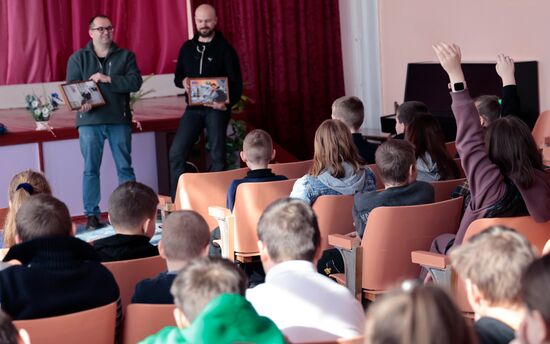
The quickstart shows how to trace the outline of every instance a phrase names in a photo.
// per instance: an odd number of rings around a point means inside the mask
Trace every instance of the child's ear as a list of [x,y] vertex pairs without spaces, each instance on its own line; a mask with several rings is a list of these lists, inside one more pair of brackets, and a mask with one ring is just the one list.
[[158,244],[157,248],[158,246],[159,255],[165,260],[167,259],[165,253],[163,245],[163,243],[162,239],[160,240],[159,240]]
[[275,159],[276,155],[276,150],[274,149],[273,148],[270,161],[273,161]]
[[154,217],[148,218],[143,222],[142,229],[143,232],[147,237],[152,238],[155,232],[156,226],[156,213]]
[[417,178],[417,173],[416,164],[411,164],[409,168],[409,184],[415,182]]
[[174,310],[174,317],[178,328],[183,329],[189,326],[190,325],[188,320],[184,314],[180,309],[176,307]]
[[73,223],[72,222],[71,235],[71,236],[76,237],[77,231],[76,225]]
[[240,157],[242,161],[246,163],[247,159],[246,161],[246,155],[244,151],[240,151]]

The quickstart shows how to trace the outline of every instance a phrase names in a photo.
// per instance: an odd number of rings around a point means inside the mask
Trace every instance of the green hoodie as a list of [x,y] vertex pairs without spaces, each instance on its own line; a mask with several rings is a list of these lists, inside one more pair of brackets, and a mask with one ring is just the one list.
[[176,343],[192,343],[196,344],[207,343],[223,344],[228,343],[266,343],[281,344],[285,343],[282,333],[270,319],[258,315],[252,305],[242,296],[235,294],[223,294],[211,301],[201,312],[188,328],[182,329],[175,327],[166,327],[154,335],[149,336],[139,343],[145,344]]

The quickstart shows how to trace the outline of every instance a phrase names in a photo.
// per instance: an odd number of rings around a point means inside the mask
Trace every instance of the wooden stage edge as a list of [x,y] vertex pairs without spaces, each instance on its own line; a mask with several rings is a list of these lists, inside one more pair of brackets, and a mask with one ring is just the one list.
[[[7,129],[7,133],[0,136],[0,146],[5,146],[29,143],[38,143],[43,142],[78,138],[78,133],[75,127],[76,113],[63,106],[58,110],[53,113],[52,118],[49,122],[53,132],[45,131],[36,131],[34,121],[31,116],[25,108],[9,109],[0,110],[0,123],[3,123]],[[183,97],[173,96],[163,97],[143,99],[135,105],[133,119],[141,125],[141,131],[135,122],[133,128],[134,133],[155,131],[160,132],[175,131],[185,108],[185,103]]]

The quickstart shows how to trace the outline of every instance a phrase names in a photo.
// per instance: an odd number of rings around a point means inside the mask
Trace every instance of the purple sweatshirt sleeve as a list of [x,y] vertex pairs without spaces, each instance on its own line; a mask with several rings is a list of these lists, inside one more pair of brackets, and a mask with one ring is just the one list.
[[485,148],[484,140],[484,136],[480,122],[479,115],[467,90],[464,91],[451,93],[453,101],[452,106],[453,113],[456,119],[457,127],[456,146],[468,181],[470,185],[471,199],[470,207],[474,210],[483,209],[494,204],[505,195],[505,185],[503,176],[497,166],[490,161]]

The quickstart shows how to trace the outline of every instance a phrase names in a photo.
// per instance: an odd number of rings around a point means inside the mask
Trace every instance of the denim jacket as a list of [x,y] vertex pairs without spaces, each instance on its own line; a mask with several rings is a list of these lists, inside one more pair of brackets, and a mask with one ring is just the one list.
[[311,204],[315,201],[317,197],[324,195],[352,195],[358,192],[374,191],[376,188],[376,183],[375,176],[368,166],[365,166],[363,171],[358,174],[355,174],[351,165],[344,163],[345,174],[344,177],[339,179],[334,177],[327,171],[322,172],[319,176],[315,177],[308,174],[295,181],[290,197],[299,198]]

